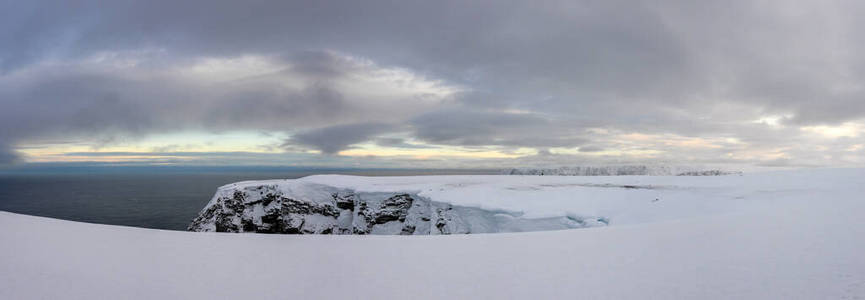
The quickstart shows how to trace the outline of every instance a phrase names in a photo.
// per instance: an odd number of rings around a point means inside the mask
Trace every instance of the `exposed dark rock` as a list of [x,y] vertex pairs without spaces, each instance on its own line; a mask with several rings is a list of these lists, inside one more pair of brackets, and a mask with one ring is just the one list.
[[383,224],[392,221],[397,221],[404,222],[409,209],[414,199],[407,194],[401,194],[389,198],[382,202],[380,209],[374,219],[376,224]]
[[355,202],[355,194],[341,195],[337,193],[333,193],[333,197],[336,203],[337,208],[342,209],[350,210],[354,210]]
[[448,234],[447,230],[445,229],[446,223],[447,222],[443,219],[438,219],[435,225],[441,234]]
[[243,192],[237,190],[232,198],[227,198],[223,200],[223,205],[225,206],[226,210],[238,212],[244,210],[244,204],[245,196]]
[[267,233],[281,233],[284,231],[285,227],[280,214],[278,210],[272,210],[267,213],[261,217],[261,225],[254,232]]
[[216,232],[239,232],[238,227],[237,225],[232,222],[231,221],[231,220],[223,216],[218,216],[214,223]]
[[406,225],[402,230],[400,234],[403,235],[411,235],[415,233],[416,227],[417,226],[411,225]]
[[264,206],[267,206],[274,201],[278,199],[279,198],[275,195],[271,194],[267,194],[266,196],[262,198],[262,202]]
[[257,226],[253,223],[251,219],[243,219],[241,220],[243,231],[248,232],[256,232],[257,230]]

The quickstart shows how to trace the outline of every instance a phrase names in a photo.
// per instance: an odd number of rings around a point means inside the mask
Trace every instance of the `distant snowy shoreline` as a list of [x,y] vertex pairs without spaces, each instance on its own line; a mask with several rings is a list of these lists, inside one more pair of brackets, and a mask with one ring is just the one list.
[[510,175],[536,175],[559,176],[630,176],[634,175],[643,176],[716,176],[742,174],[742,171],[734,171],[715,169],[694,167],[670,166],[622,165],[624,166],[583,166],[548,168],[516,168],[504,170],[501,174]]

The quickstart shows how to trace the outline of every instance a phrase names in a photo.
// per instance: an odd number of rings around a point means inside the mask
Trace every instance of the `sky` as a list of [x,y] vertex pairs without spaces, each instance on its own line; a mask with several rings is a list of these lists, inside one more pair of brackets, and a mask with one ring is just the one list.
[[617,164],[671,164],[749,167],[840,167],[865,165],[865,32],[865,1],[578,1],[122,1],[1,0],[0,5],[0,166],[63,163],[125,165],[256,165],[412,168],[536,167]]

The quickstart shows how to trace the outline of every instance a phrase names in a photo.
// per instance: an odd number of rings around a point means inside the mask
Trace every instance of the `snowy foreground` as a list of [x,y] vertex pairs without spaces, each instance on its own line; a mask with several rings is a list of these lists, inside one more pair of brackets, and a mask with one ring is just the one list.
[[433,201],[519,214],[520,218],[546,218],[560,216],[595,216],[609,219],[609,226],[538,232],[435,236],[280,235],[180,232],[80,223],[0,212],[0,299],[153,299],[254,298],[258,299],[315,298],[365,299],[490,298],[631,298],[865,299],[865,169],[835,170],[811,170],[703,177],[622,176],[618,177],[455,176],[370,178],[342,176],[313,176],[296,181],[371,192],[414,192]]

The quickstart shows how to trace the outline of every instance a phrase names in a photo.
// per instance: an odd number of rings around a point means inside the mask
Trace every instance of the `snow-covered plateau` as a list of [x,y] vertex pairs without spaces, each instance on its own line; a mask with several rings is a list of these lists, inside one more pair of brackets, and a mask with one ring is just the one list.
[[[300,179],[245,182],[222,186],[197,220],[201,231],[216,230],[216,226],[268,232],[273,229],[265,199],[306,202],[307,211],[292,209],[276,218],[293,222],[299,233],[350,232],[397,234],[411,229],[413,234],[441,234],[437,219],[443,219],[450,233],[510,232],[491,234],[453,234],[445,236],[347,235],[279,235],[168,231],[82,223],[0,212],[0,299],[211,299],[244,298],[273,299],[300,298],[350,299],[461,298],[715,299],[720,298],[774,299],[865,299],[865,169],[817,169],[718,176],[435,176],[395,177],[313,176]],[[236,209],[214,213],[232,213],[220,226],[206,217],[207,210],[221,200],[242,199]],[[361,201],[369,208],[359,218]],[[336,208],[324,213],[324,206]]]

